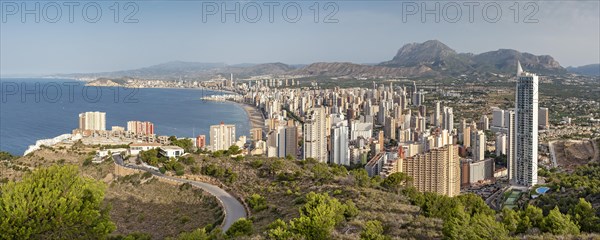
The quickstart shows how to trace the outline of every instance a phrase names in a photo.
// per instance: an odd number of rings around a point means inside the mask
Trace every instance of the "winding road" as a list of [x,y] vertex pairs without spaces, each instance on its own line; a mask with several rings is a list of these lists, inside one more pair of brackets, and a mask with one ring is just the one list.
[[148,172],[157,177],[162,178],[181,183],[188,183],[205,191],[216,197],[224,208],[225,219],[222,225],[222,229],[224,232],[228,230],[234,222],[241,218],[247,218],[247,214],[245,209],[241,202],[229,193],[217,186],[211,184],[168,176],[149,168],[125,164],[121,155],[115,154],[113,157],[115,163],[123,167],[127,168],[140,170]]

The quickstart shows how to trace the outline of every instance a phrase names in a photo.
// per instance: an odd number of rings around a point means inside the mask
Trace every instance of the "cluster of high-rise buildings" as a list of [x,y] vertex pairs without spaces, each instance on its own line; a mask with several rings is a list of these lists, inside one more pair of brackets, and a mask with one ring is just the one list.
[[153,122],[143,121],[128,121],[126,127],[118,126],[112,126],[111,129],[107,129],[106,124],[106,113],[96,111],[94,112],[86,112],[78,114],[79,120],[79,124],[78,128],[73,130],[72,134],[78,134],[84,137],[104,137],[108,138],[113,137],[135,140],[137,142],[160,142],[165,143],[168,137],[164,136],[158,137],[155,134]]
[[[245,93],[244,101],[255,106],[263,112],[265,117],[265,141],[259,137],[253,137],[255,153],[261,153],[271,157],[285,157],[312,158],[320,162],[347,166],[363,164],[370,176],[380,175],[387,176],[395,172],[404,172],[413,178],[412,185],[421,191],[430,191],[451,196],[459,194],[462,185],[492,178],[497,175],[493,160],[486,156],[489,142],[496,142],[496,154],[508,156],[508,176],[513,184],[531,186],[537,183],[537,127],[548,128],[547,109],[538,109],[538,78],[535,74],[524,72],[518,63],[515,109],[509,110],[492,109],[492,124],[486,115],[481,116],[478,123],[467,124],[465,120],[455,123],[453,108],[439,101],[433,102],[433,109],[427,112],[425,98],[427,92],[418,88],[413,81],[412,87],[373,84],[373,88],[320,89],[316,83],[309,88],[283,88],[273,87],[272,81],[260,80],[239,84],[238,89]],[[545,111],[543,120],[538,120],[538,111]],[[490,130],[497,135],[493,138],[486,137]],[[211,146],[221,143],[214,143],[211,127]],[[229,141],[220,146],[233,143]]]

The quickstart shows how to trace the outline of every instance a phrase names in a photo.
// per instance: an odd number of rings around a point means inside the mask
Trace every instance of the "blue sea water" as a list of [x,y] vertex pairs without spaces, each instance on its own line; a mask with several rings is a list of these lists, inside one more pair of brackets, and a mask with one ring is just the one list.
[[236,124],[236,136],[249,135],[250,125],[247,114],[241,106],[232,103],[204,101],[200,99],[205,96],[223,94],[219,92],[197,89],[131,89],[118,87],[85,87],[83,82],[65,79],[14,79],[2,78],[0,82],[0,151],[7,151],[16,155],[22,155],[25,150],[37,140],[51,138],[67,133],[78,127],[78,113],[92,111],[106,112],[106,119],[107,131],[113,126],[126,127],[127,121],[136,120],[153,122],[156,135],[175,135],[179,137],[194,137],[194,135],[205,134],[208,138],[210,125],[218,124],[222,121],[228,124]]

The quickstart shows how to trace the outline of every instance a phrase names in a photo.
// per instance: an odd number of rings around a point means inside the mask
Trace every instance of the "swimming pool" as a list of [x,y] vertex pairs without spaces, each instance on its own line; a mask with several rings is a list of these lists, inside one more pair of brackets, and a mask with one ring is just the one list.
[[551,188],[547,187],[540,187],[536,189],[536,192],[539,194],[544,194]]

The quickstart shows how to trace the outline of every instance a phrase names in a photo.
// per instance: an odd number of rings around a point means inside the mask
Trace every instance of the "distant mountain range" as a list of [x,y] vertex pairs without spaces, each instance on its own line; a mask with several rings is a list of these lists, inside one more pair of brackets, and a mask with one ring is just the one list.
[[570,72],[583,75],[592,76],[600,76],[600,64],[591,64],[587,65],[578,67],[567,67],[567,70]]
[[[358,64],[346,62],[322,62],[305,65],[288,65],[281,63],[247,64],[228,65],[223,63],[203,63],[175,61],[133,70],[86,74],[68,74],[67,77],[88,78],[113,78],[126,77],[156,79],[193,79],[206,80],[218,75],[227,77],[232,73],[235,78],[245,78],[255,76],[299,76],[310,77],[314,76],[367,78],[374,77],[436,77],[466,75],[475,76],[494,74],[513,74],[516,70],[516,61],[520,60],[523,67],[529,71],[545,75],[558,75],[567,73],[567,69],[563,68],[553,57],[546,55],[539,56],[510,49],[500,49],[479,54],[465,53],[458,53],[438,40],[431,40],[421,43],[410,43],[401,47],[392,59],[378,64]],[[595,68],[586,66],[581,68],[573,68],[571,72],[584,73]],[[595,70],[598,70],[597,64]]]

